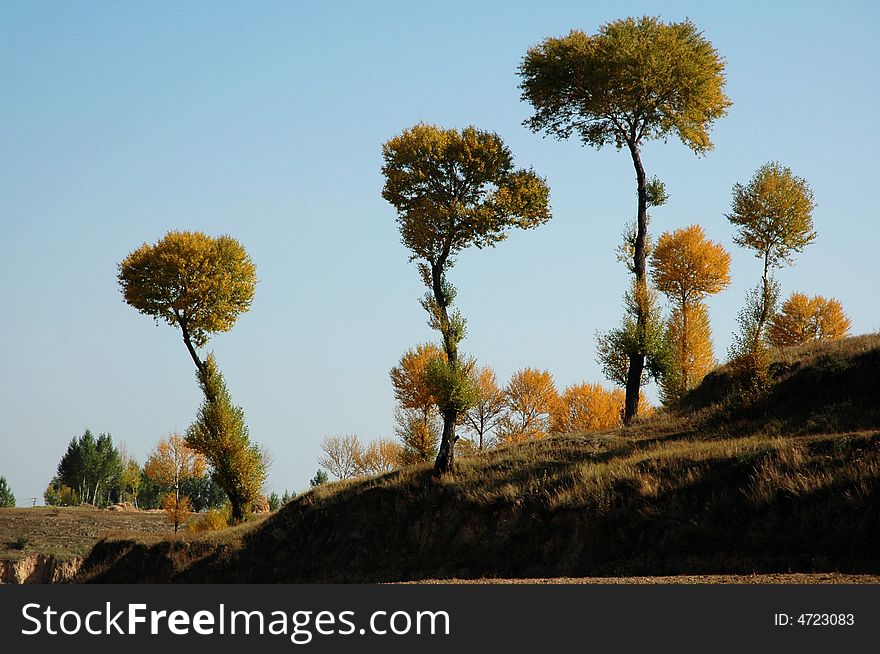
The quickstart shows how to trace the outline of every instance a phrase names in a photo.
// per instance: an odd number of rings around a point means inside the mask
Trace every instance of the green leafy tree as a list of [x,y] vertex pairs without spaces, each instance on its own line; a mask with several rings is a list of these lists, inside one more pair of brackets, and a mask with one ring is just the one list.
[[752,317],[740,331],[740,339],[749,350],[757,349],[765,337],[765,326],[775,311],[779,290],[771,275],[773,269],[793,264],[793,255],[800,252],[817,238],[813,228],[812,213],[816,206],[811,189],[803,178],[797,177],[789,168],[781,166],[778,162],[770,162],[760,167],[748,184],[737,183],[733,188],[732,212],[726,218],[738,229],[733,240],[738,245],[754,250],[755,256],[763,261],[763,272],[757,306],[747,308],[742,317],[747,320]]
[[[326,483],[329,481],[329,476],[324,470],[319,468],[314,476],[309,481],[309,485],[313,488]],[[295,497],[286,491],[283,500],[285,504]]]
[[463,369],[458,347],[465,334],[465,320],[458,310],[451,310],[456,290],[446,277],[460,251],[472,246],[482,248],[497,245],[512,228],[532,229],[551,219],[548,204],[549,190],[544,180],[530,170],[515,170],[510,152],[498,135],[471,127],[459,130],[419,124],[383,144],[385,186],[381,195],[397,209],[397,220],[403,243],[411,252],[428,291],[421,304],[430,316],[429,325],[441,333],[445,362],[441,358],[432,373],[433,380],[439,384],[437,400],[443,426],[435,467],[437,474],[451,472],[454,467],[455,430],[460,413],[468,408],[465,401],[472,395],[465,387],[453,388],[448,384],[467,384],[468,378]]
[[265,478],[265,468],[260,449],[250,440],[242,409],[234,405],[213,356],[209,354],[197,375],[205,399],[194,422],[187,431],[186,442],[188,446],[205,456],[211,466],[213,479],[225,492],[231,504],[231,521],[235,523],[242,522],[253,503],[260,497],[260,490]]
[[15,507],[16,505],[16,499],[5,477],[0,476],[0,508]]
[[270,511],[273,512],[277,511],[281,506],[281,499],[277,493],[277,492],[272,491],[267,498]]
[[105,505],[109,503],[118,487],[118,480],[122,470],[122,461],[119,453],[113,444],[110,434],[102,434],[96,439],[88,428],[81,437],[72,439],[57,468],[56,477],[53,481],[54,487],[68,486],[76,492],[78,500],[97,505]]
[[[544,132],[565,140],[576,134],[584,144],[599,148],[608,145],[628,149],[636,172],[637,188],[637,219],[632,251],[632,268],[637,286],[647,288],[648,208],[664,203],[666,193],[661,183],[649,181],[640,152],[645,142],[674,134],[698,155],[713,149],[708,130],[715,121],[724,116],[731,103],[724,93],[724,61],[690,21],[666,24],[653,17],[620,19],[602,26],[595,36],[574,29],[565,37],[549,38],[528,51],[519,67],[522,95],[536,110],[525,124],[536,132]],[[639,393],[648,352],[640,349],[628,352],[624,421],[628,422],[638,413]],[[651,320],[647,306],[637,306],[634,320],[635,335],[630,344],[647,343],[650,339],[645,333]],[[647,290],[636,289],[635,297],[644,297]]]

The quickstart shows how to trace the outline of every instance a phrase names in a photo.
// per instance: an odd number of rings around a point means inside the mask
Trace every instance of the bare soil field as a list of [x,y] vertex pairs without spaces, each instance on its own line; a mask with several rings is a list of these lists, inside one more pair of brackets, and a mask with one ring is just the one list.
[[0,508],[0,560],[13,561],[36,554],[51,555],[60,560],[84,557],[99,539],[109,534],[120,535],[127,533],[171,534],[173,529],[163,512],[141,511],[117,511],[87,507],[37,507],[33,508]]
[[612,585],[627,584],[880,584],[880,575],[856,574],[835,573],[810,573],[733,575],[696,575],[662,576],[606,577],[572,578],[568,577],[524,579],[474,579],[426,580],[404,583],[435,584],[608,584]]

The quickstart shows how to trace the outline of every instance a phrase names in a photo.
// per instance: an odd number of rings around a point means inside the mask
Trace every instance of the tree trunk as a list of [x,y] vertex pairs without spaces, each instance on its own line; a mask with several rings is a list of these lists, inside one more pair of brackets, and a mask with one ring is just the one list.
[[175,309],[175,315],[181,328],[183,340],[192,359],[196,366],[198,371],[204,374],[204,364],[200,359],[192,343],[191,339],[185,318]]
[[769,281],[769,251],[765,253],[763,274],[762,279],[762,290],[761,309],[755,335],[755,339],[753,345],[753,350],[757,350],[761,342],[765,325],[769,315],[770,286]]
[[[457,366],[457,344],[451,332],[451,327],[447,308],[448,302],[443,289],[443,267],[445,263],[445,258],[441,258],[439,262],[431,265],[432,281],[432,290],[440,313],[439,320],[448,366]],[[439,475],[451,473],[454,469],[454,446],[456,439],[455,429],[458,415],[458,411],[453,407],[440,407],[443,420],[443,429],[441,441],[434,467],[435,473]]]
[[[635,276],[637,292],[641,291],[640,287],[647,284],[646,275],[647,235],[648,220],[647,211],[647,180],[637,143],[631,139],[628,143],[637,177],[637,187],[638,205],[636,239],[634,244],[633,269]],[[624,417],[624,425],[630,424],[638,412],[641,379],[645,363],[645,352],[640,352],[629,353],[629,365],[627,377]],[[640,339],[644,336],[647,325],[647,308],[637,297],[636,308],[636,317],[637,329]]]

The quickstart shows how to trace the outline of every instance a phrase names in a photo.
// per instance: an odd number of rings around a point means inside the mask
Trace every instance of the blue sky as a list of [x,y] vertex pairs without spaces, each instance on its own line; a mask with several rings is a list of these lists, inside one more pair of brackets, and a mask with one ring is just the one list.
[[624,225],[635,213],[634,175],[628,154],[535,136],[521,125],[530,108],[519,100],[517,65],[528,47],[576,27],[592,33],[610,19],[648,14],[670,21],[690,17],[727,60],[728,93],[735,105],[711,132],[716,150],[699,158],[675,140],[645,147],[645,168],[665,181],[671,200],[652,214],[653,234],[698,222],[733,254],[733,285],[709,302],[717,356],[723,359],[745,291],[760,278],[759,262],[732,242],[732,229],[725,219],[733,183],[746,181],[766,161],[778,160],[809,181],[819,205],[814,215],[818,239],[779,275],[785,295],[797,290],[840,298],[857,334],[880,329],[876,245],[880,239],[875,203],[880,56],[876,40],[880,9],[872,2],[546,2],[340,3],[296,2],[3,2],[0,6],[0,466],[19,498],[41,496],[68,441],[86,428],[109,433],[140,461],[161,437],[190,425],[200,400],[193,367],[178,333],[125,306],[116,285],[116,264],[131,250],[176,228],[230,234],[242,242],[256,263],[260,280],[252,310],[211,343],[235,400],[245,410],[252,436],[275,455],[269,484],[277,490],[302,490],[317,466],[320,439],[329,434],[355,432],[364,440],[393,434],[393,399],[387,372],[407,347],[433,338],[418,300],[424,290],[396,231],[394,209],[381,199],[381,143],[420,120],[449,127],[475,126],[501,134],[520,166],[531,166],[549,181],[554,219],[537,230],[513,235],[494,250],[465,252],[449,276],[459,289],[457,304],[470,323],[463,349],[495,368],[501,381],[525,365],[550,369],[560,388],[581,381],[604,381],[595,359],[595,332],[617,325],[628,276],[613,254]]

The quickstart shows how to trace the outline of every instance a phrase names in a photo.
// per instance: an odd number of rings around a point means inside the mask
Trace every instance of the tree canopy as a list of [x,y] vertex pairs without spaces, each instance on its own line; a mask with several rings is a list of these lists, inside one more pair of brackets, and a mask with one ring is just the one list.
[[730,255],[720,244],[707,239],[701,225],[693,225],[676,230],[672,233],[664,232],[659,239],[651,257],[653,281],[657,289],[672,299],[681,307],[701,301],[704,296],[718,293],[726,288],[730,283]]
[[766,268],[776,268],[792,263],[792,256],[814,241],[816,234],[813,230],[812,213],[816,206],[812,191],[805,180],[777,162],[770,162],[761,167],[747,184],[736,183],[733,189],[732,212],[726,216],[737,229],[734,239],[735,244],[754,250],[756,257],[765,258]]
[[526,123],[533,131],[544,131],[562,138],[576,134],[587,144],[597,147],[612,143],[619,149],[627,145],[638,145],[644,140],[664,138],[672,132],[697,153],[713,148],[708,131],[713,122],[724,115],[731,102],[724,93],[724,62],[714,48],[689,20],[679,23],[664,23],[654,16],[618,20],[603,25],[595,36],[573,29],[567,36],[548,39],[528,51],[519,68],[523,98],[533,105],[535,113]]
[[10,508],[16,506],[16,499],[5,477],[0,476],[0,508]]
[[782,305],[779,312],[771,318],[768,329],[768,341],[777,348],[798,345],[818,340],[841,339],[849,334],[850,321],[844,312],[840,302],[833,298],[828,299],[819,295],[810,297],[802,293],[793,293]]
[[197,367],[203,366],[194,349],[205,345],[211,334],[230,330],[239,315],[251,308],[256,282],[255,266],[241,244],[230,236],[211,237],[201,232],[171,231],[155,245],[145,244],[128,255],[119,265],[118,279],[125,301],[140,312],[180,328],[186,345]]

